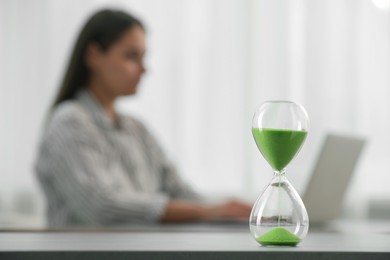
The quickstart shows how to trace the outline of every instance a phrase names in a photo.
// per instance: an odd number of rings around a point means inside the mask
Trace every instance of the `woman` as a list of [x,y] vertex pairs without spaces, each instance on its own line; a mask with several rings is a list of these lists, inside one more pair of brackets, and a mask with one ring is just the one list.
[[76,226],[99,226],[122,225],[134,223],[180,222],[202,220],[216,218],[237,218],[248,217],[250,210],[248,205],[235,201],[230,201],[220,205],[208,206],[202,205],[198,194],[180,179],[174,167],[167,159],[154,138],[141,122],[132,117],[120,114],[114,108],[115,101],[119,96],[134,95],[137,91],[137,86],[145,70],[143,59],[145,52],[145,31],[141,21],[122,11],[104,10],[96,13],[88,21],[80,33],[71,57],[61,88],[52,108],[47,126],[42,140],[36,165],[37,176],[46,195],[48,204],[47,211],[49,225],[57,227]]

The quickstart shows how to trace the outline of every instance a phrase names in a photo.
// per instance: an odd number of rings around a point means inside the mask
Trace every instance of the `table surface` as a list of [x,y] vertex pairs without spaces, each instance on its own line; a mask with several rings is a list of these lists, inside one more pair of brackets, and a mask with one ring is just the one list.
[[145,233],[141,232],[89,232],[85,233],[71,232],[63,232],[59,233],[55,232],[43,233],[39,232],[19,233],[12,233],[0,233],[0,252],[15,251],[77,251],[81,250],[90,251],[169,251],[252,251],[256,252],[267,251],[324,251],[339,252],[385,252],[390,253],[390,235],[379,234],[363,235],[331,234],[310,234],[296,247],[263,247],[258,244],[248,232],[217,232],[210,233],[160,232],[156,233],[150,232]]
[[295,259],[390,259],[390,233],[384,233],[322,233],[310,232],[306,238],[296,247],[262,247],[254,240],[249,231],[242,228],[232,226],[224,231],[202,232],[187,231],[181,227],[160,229],[158,233],[153,227],[144,231],[135,229],[123,230],[104,230],[92,229],[81,231],[70,230],[66,231],[26,232],[0,232],[0,259],[65,259],[130,259],[191,259],[260,259]]

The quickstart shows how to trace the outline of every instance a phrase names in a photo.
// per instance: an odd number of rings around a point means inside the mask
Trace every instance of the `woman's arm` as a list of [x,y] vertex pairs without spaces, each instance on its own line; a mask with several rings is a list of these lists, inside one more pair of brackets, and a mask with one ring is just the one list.
[[178,173],[175,166],[168,159],[155,138],[141,122],[134,120],[136,126],[140,129],[138,133],[142,133],[142,139],[146,145],[146,149],[153,154],[155,159],[160,161],[160,173],[162,191],[168,194],[172,200],[167,204],[165,211],[161,219],[162,222],[177,222],[196,221],[217,218],[249,218],[251,206],[245,203],[235,200],[231,200],[221,204],[210,206],[206,206],[201,204],[203,198],[189,185],[184,181]]

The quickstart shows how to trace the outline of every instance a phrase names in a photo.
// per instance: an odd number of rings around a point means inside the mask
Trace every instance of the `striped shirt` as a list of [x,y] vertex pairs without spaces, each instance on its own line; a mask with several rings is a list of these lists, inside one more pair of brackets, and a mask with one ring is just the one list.
[[154,223],[159,221],[169,200],[173,199],[195,201],[200,199],[199,195],[190,188],[179,176],[173,165],[168,160],[155,139],[148,131],[142,123],[131,117],[119,113],[117,123],[110,119],[97,99],[88,91],[84,89],[79,92],[75,99],[63,102],[55,108],[42,138],[35,167],[38,179],[47,199],[47,215],[48,225],[52,227],[87,226],[120,226],[135,223]]

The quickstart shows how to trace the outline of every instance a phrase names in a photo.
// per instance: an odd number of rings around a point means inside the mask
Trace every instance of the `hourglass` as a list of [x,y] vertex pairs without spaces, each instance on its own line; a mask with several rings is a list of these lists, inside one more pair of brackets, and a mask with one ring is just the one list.
[[253,206],[250,217],[250,230],[256,241],[263,246],[295,246],[305,238],[308,231],[309,223],[307,212],[303,203],[298,194],[286,178],[286,173],[285,168],[299,151],[306,138],[308,129],[309,121],[307,113],[303,107],[293,102],[285,101],[267,101],[260,106],[256,112],[253,119],[252,132],[256,143],[262,155],[274,170],[274,174],[272,180],[259,197]]

